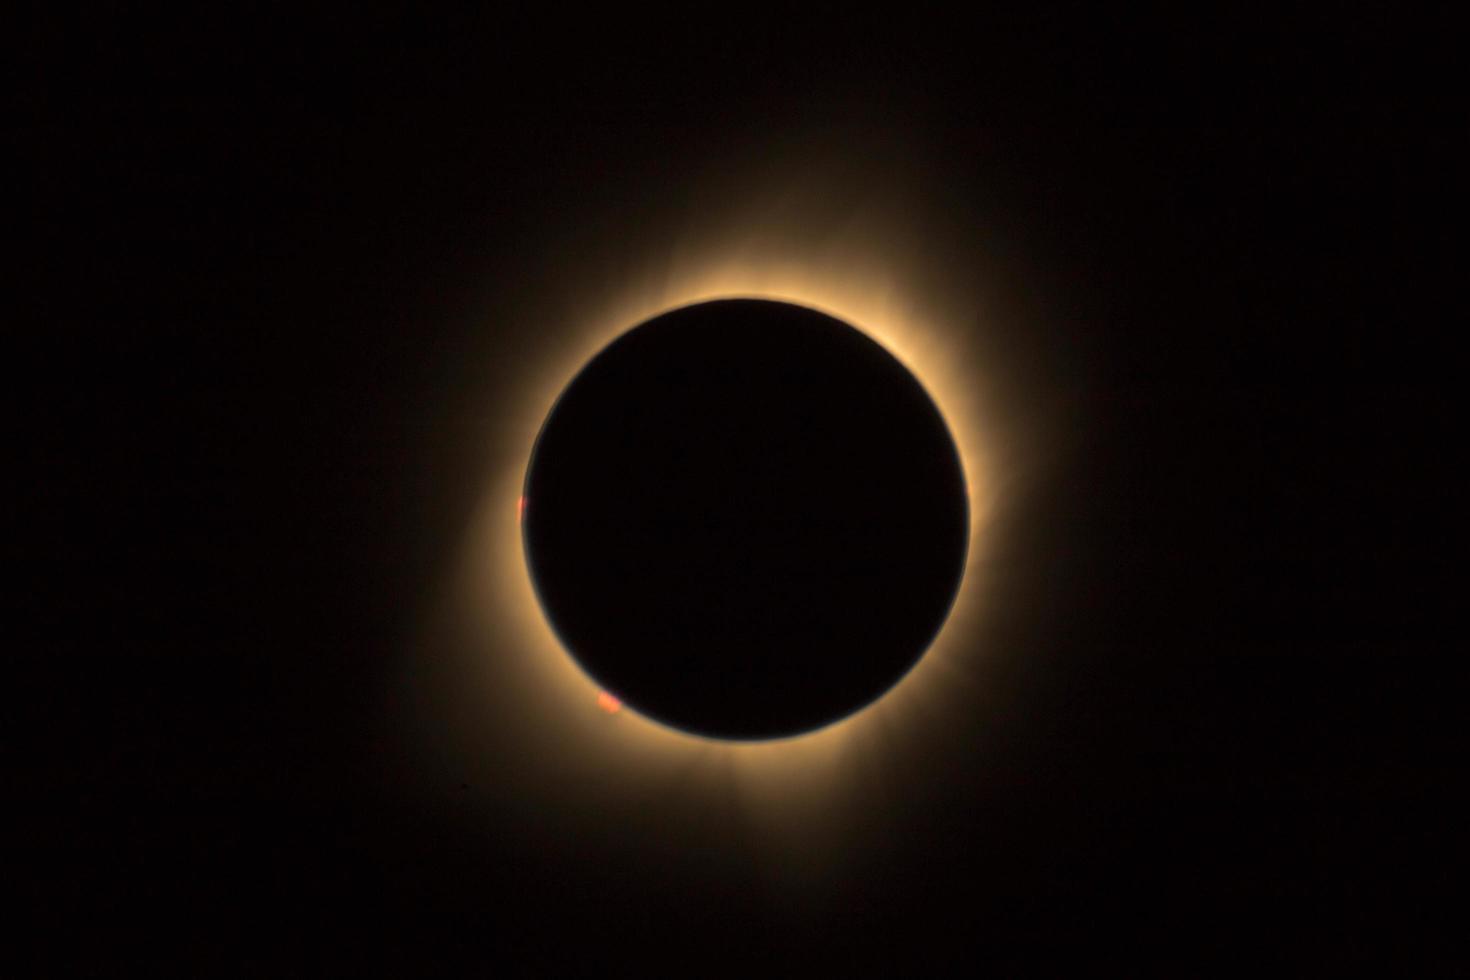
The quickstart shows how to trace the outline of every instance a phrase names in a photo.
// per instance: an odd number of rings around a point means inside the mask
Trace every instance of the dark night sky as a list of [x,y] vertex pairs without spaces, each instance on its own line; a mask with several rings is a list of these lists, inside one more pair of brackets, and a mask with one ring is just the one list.
[[[1446,131],[1413,124],[1404,109],[1436,91],[1396,63],[1431,64],[1374,20],[1317,25],[1078,25],[1045,42],[995,22],[907,32],[892,24],[640,26],[580,21],[292,22],[278,14],[146,23],[116,11],[82,23],[25,27],[9,156],[20,162],[18,313],[11,320],[13,563],[4,736],[11,849],[4,877],[23,894],[20,953],[44,976],[80,968],[266,975],[677,968],[692,954],[714,970],[855,973],[1096,963],[1205,968],[1280,960],[1304,969],[1414,954],[1449,968],[1451,914],[1433,892],[1454,885],[1460,713],[1447,636],[1449,398],[1438,252],[1448,244]],[[492,811],[473,829],[409,785],[392,681],[479,492],[470,363],[533,348],[539,324],[470,322],[565,257],[579,269],[578,232],[681,206],[689,175],[779,142],[900,160],[919,154],[947,179],[939,196],[956,225],[984,225],[992,276],[1030,316],[1027,335],[1000,339],[1026,367],[1010,396],[1019,413],[1061,400],[1074,407],[1061,464],[1028,489],[1006,529],[1025,599],[1007,612],[1009,688],[1000,716],[975,719],[991,740],[984,773],[910,754],[924,789],[872,804],[906,813],[798,911],[755,872],[698,870],[698,854],[649,863],[611,828],[589,840],[513,844]]]

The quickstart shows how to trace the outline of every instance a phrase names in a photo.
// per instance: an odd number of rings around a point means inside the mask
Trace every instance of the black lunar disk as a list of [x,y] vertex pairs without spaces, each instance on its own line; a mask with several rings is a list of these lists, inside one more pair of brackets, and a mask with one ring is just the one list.
[[858,329],[809,308],[762,300],[722,300],[673,309],[623,334],[590,361],[559,398],[538,436],[525,482],[522,534],[539,601],[562,642],[593,680],[637,711],[679,730],[725,739],[761,739],[799,734],[838,720],[879,698],[919,661],[948,614],[962,577],[968,538],[967,491],[956,446],[933,401],[906,368]]

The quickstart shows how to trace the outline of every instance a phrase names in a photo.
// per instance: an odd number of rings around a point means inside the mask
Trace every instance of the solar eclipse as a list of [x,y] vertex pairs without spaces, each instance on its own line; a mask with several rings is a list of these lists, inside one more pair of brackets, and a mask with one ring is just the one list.
[[[531,250],[504,299],[469,312],[464,329],[487,339],[483,354],[465,361],[480,379],[462,386],[483,393],[461,418],[480,420],[459,442],[481,476],[456,563],[418,643],[408,716],[424,748],[417,765],[426,777],[448,765],[485,790],[487,807],[533,807],[537,827],[553,813],[565,816],[569,833],[588,833],[593,818],[659,822],[661,832],[705,840],[711,827],[687,809],[738,799],[739,825],[803,862],[842,844],[837,829],[854,804],[895,784],[874,774],[923,754],[932,760],[972,750],[955,737],[981,697],[999,697],[1008,646],[995,638],[996,565],[1009,547],[1003,510],[1021,481],[1031,479],[1038,431],[1016,412],[1003,326],[1011,312],[982,262],[962,270],[954,256],[968,254],[970,229],[949,228],[932,207],[875,178],[870,190],[816,160],[788,162],[777,184],[712,183],[684,208],[643,221],[636,249],[602,222],[586,229],[582,245]],[[756,301],[847,338],[816,360],[857,371],[868,360],[879,385],[894,385],[932,449],[920,453],[944,476],[927,480],[892,469],[873,535],[946,512],[949,528],[905,642],[889,647],[887,667],[842,664],[837,646],[786,641],[786,653],[809,667],[804,685],[831,693],[831,704],[794,697],[784,718],[754,710],[760,699],[740,697],[741,671],[727,669],[703,700],[630,687],[627,657],[597,657],[600,628],[573,637],[581,593],[559,606],[534,537],[553,526],[535,461],[584,370],[634,329],[672,312],[726,303]],[[634,485],[666,462],[640,472],[625,463],[565,485],[596,512],[618,466]],[[812,468],[812,496],[766,490],[754,506],[769,515],[816,510],[823,469]],[[673,495],[705,511],[682,519],[709,539],[722,528],[705,517],[730,486],[710,477],[696,482],[710,492]],[[562,552],[596,578],[599,550],[577,536],[577,518]],[[688,629],[688,658],[711,657],[724,629]],[[832,609],[844,608],[841,559],[821,588]],[[531,324],[514,347],[497,341],[500,322]],[[744,430],[753,450],[790,422]],[[734,413],[755,401],[747,393],[733,399],[725,428],[741,434]],[[799,414],[800,391],[788,387],[787,415]],[[765,371],[753,349],[734,358]],[[706,476],[732,463],[712,455]],[[579,274],[567,275],[568,254],[576,254]],[[860,494],[862,479],[834,492]],[[662,605],[657,596],[644,596],[644,611]],[[665,569],[665,580],[700,594]],[[831,680],[851,674],[847,694]],[[754,580],[769,598],[774,580]],[[629,384],[631,397],[653,397]]]
[[[210,7],[186,18],[113,17],[26,28],[16,133],[23,271],[12,317],[22,401],[12,458],[18,575],[7,636],[6,774],[18,853],[6,866],[30,913],[9,958],[51,975],[160,972],[357,975],[768,975],[1063,974],[1086,962],[1170,975],[1245,964],[1457,963],[1450,905],[1427,901],[1455,854],[1462,718],[1449,591],[1450,417],[1439,286],[1449,135],[1400,113],[1381,16],[1263,31],[1249,18],[1064,24],[1054,43],[1014,24],[821,12],[772,24],[714,9],[711,20],[482,9],[469,18],[240,16]],[[1177,89],[1199,113],[1149,102]]]
[[919,660],[945,618],[963,573],[968,520],[963,469],[944,420],[918,381],[878,343],[833,317],[790,303],[733,299],[695,304],[664,313],[620,336],[583,368],[558,400],[537,439],[520,504],[527,560],[541,604],[569,653],[600,685],[628,706],[677,730],[723,739],[766,739],[802,734],[847,716],[882,696]]

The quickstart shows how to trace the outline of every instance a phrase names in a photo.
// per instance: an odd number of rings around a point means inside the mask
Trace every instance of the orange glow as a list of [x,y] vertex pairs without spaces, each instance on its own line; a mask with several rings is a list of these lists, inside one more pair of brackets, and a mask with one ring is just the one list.
[[[809,248],[797,227],[799,215],[789,215],[756,233],[746,221],[727,231],[715,225],[644,274],[621,276],[604,292],[591,289],[555,295],[569,310],[526,313],[526,319],[561,324],[511,385],[496,388],[501,407],[486,414],[501,420],[503,431],[494,444],[484,501],[517,499],[518,520],[499,522],[485,508],[472,521],[457,579],[459,621],[473,638],[464,649],[474,668],[526,686],[527,704],[559,738],[551,743],[582,763],[609,752],[619,766],[646,767],[655,759],[674,764],[686,754],[712,753],[742,772],[753,770],[751,791],[789,800],[793,793],[816,793],[811,771],[826,768],[857,743],[879,735],[898,718],[915,719],[914,704],[935,692],[934,680],[946,674],[973,632],[985,589],[983,536],[992,521],[997,487],[974,374],[967,339],[975,311],[966,276],[949,292],[905,268],[912,254],[893,245],[905,237],[884,226],[868,236],[850,232]],[[934,400],[958,446],[969,497],[970,539],[962,585],[943,629],[917,666],[879,701],[820,730],[791,737],[749,742],[722,742],[669,728],[619,704],[620,716],[628,720],[613,740],[576,707],[584,704],[597,715],[608,712],[597,688],[552,632],[535,595],[523,554],[524,476],[537,433],[570,378],[613,339],[654,316],[684,305],[730,298],[763,299],[796,304],[831,316],[869,335],[910,370]],[[481,645],[493,636],[510,639],[524,657],[486,657]]]
[[[707,806],[729,807],[728,819],[758,832],[797,864],[814,866],[848,846],[837,830],[866,833],[874,794],[915,791],[904,762],[922,750],[936,767],[941,757],[972,766],[982,748],[952,736],[1001,691],[994,672],[1003,647],[981,632],[986,611],[1002,607],[992,552],[1007,507],[1031,481],[1048,433],[1009,405],[1004,343],[1020,330],[999,317],[1008,307],[986,295],[994,276],[968,229],[951,229],[943,213],[903,196],[924,181],[868,183],[814,164],[760,187],[760,178],[713,177],[696,212],[675,211],[627,235],[628,222],[591,223],[575,264],[551,260],[512,295],[478,312],[491,351],[500,319],[544,325],[521,346],[484,359],[483,402],[473,416],[482,421],[483,488],[402,674],[416,695],[406,722],[431,759],[482,770],[504,800],[578,821],[615,814],[656,837],[687,832],[690,845],[708,845]],[[671,728],[625,704],[585,672],[550,625],[534,589],[524,547],[525,475],[539,430],[572,377],[613,340],[656,315],[694,303],[733,298],[785,301],[830,315],[868,335],[908,368],[933,399],[958,447],[968,490],[970,537],[963,579],[948,618],[923,657],[883,698],[819,730],[777,739],[729,742]]]

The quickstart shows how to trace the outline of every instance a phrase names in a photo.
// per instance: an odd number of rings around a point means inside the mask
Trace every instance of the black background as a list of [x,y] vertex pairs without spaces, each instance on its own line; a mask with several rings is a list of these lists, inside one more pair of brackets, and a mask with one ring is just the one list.
[[[300,974],[667,970],[876,973],[1124,964],[1197,970],[1283,960],[1303,969],[1419,959],[1450,968],[1459,715],[1442,592],[1449,567],[1449,345],[1458,307],[1437,298],[1449,236],[1447,133],[1415,122],[1438,98],[1435,49],[1373,16],[1318,23],[1053,22],[1045,39],[1010,24],[768,23],[736,10],[709,22],[631,24],[621,17],[307,18],[278,11],[179,20],[115,11],[17,28],[10,158],[19,164],[7,366],[21,403],[9,415],[13,585],[6,657],[7,881],[22,897],[10,944],[39,976],[73,969]],[[595,846],[501,847],[493,816],[475,843],[396,787],[391,681],[416,616],[453,551],[480,484],[452,407],[470,401],[449,365],[484,352],[464,335],[466,296],[512,289],[528,255],[615,200],[634,214],[697,162],[830,132],[894,134],[944,161],[955,220],[986,221],[1020,293],[1049,312],[1028,342],[1082,407],[1064,468],[1031,491],[1017,517],[1034,585],[1014,659],[1028,675],[984,779],[948,766],[907,806],[906,832],[853,857],[819,908],[795,916],[752,875],[685,875],[622,855],[612,831]],[[521,326],[499,325],[494,350],[512,357]]]

